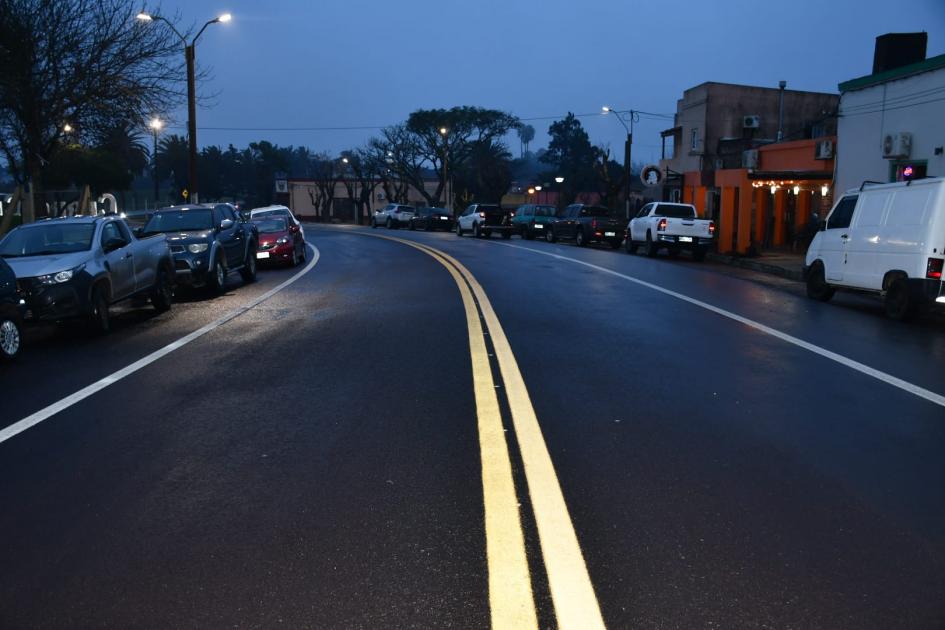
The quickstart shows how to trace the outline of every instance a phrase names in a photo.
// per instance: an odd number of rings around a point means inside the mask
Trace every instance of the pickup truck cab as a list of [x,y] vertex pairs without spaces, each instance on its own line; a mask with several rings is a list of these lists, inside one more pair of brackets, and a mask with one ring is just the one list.
[[651,257],[655,257],[660,249],[666,248],[670,255],[676,255],[682,250],[690,251],[694,260],[702,261],[713,241],[715,230],[714,222],[706,219],[698,219],[696,207],[690,204],[656,202],[644,205],[637,215],[629,221],[626,231],[626,252],[636,254],[640,245],[644,245],[646,254]]
[[555,206],[549,205],[525,204],[517,208],[512,219],[513,233],[517,234],[528,241],[537,237],[543,237],[551,223],[555,220],[556,210]]
[[545,234],[547,242],[554,242],[560,239],[573,239],[578,246],[585,246],[589,243],[596,242],[608,242],[613,249],[618,249],[623,240],[623,227],[621,222],[617,220],[612,211],[607,207],[583,204],[571,204],[559,212]]
[[945,307],[945,288],[942,277],[945,260],[945,178],[940,177],[882,185],[866,185],[846,192],[837,202],[815,236],[807,252],[804,270],[809,298],[828,301],[837,289],[871,293],[884,298],[886,314],[892,319],[904,320],[929,306]]
[[229,204],[208,204],[172,206],[155,211],[138,233],[143,236],[161,235],[165,238],[173,256],[177,283],[193,287],[208,286],[213,293],[220,294],[224,292],[227,274],[238,270],[246,284],[256,280],[257,267],[258,231],[255,225],[247,221]]
[[110,329],[109,306],[136,296],[147,296],[159,313],[170,309],[173,301],[174,267],[168,246],[163,237],[138,239],[118,215],[48,219],[16,227],[0,243],[0,256],[10,265],[17,277],[17,285],[26,307],[26,321],[56,322],[72,319],[85,319],[93,330],[104,333]]
[[510,212],[503,210],[498,204],[470,204],[458,218],[456,222],[456,234],[461,237],[464,233],[469,232],[476,238],[489,238],[492,233],[499,233],[503,239],[511,239],[512,229]]
[[416,213],[416,209],[412,206],[400,204],[388,204],[387,206],[375,212],[372,218],[372,227],[376,229],[379,225],[383,225],[389,229],[396,228],[402,225],[407,225]]

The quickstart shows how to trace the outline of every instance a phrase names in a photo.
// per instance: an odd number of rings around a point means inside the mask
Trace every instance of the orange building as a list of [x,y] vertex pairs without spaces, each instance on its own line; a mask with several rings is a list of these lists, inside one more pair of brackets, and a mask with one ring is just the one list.
[[[823,218],[832,204],[835,136],[769,144],[757,149],[757,166],[753,168],[736,168],[715,170],[714,185],[720,192],[717,233],[719,253],[756,254],[763,249],[794,248],[813,212]],[[687,172],[683,186],[684,202],[695,204],[703,214],[698,202],[705,199],[705,188],[689,178]]]

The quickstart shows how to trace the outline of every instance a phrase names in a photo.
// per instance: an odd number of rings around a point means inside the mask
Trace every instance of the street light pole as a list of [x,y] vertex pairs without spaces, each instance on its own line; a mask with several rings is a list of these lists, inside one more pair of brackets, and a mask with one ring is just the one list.
[[445,145],[443,177],[444,179],[444,186],[446,197],[446,208],[452,216],[451,190],[448,167],[449,153],[448,128],[442,126],[439,130],[440,134],[443,136]]
[[157,208],[159,197],[159,183],[157,175],[157,150],[158,134],[164,123],[159,119],[155,117],[150,123],[149,125],[152,131],[153,141],[152,166],[152,177],[154,184],[154,196],[155,208]]
[[[633,126],[635,121],[639,120],[638,112],[634,110],[615,110],[605,105],[602,109],[604,114],[613,113],[617,119],[623,126],[626,132],[624,163],[625,177],[625,207],[626,217],[629,221],[630,215],[630,201],[631,179],[632,175],[631,170],[631,159],[633,135]],[[628,114],[630,122],[629,128],[620,114]]]
[[189,192],[187,200],[195,204],[199,202],[197,171],[196,107],[195,80],[195,46],[197,41],[207,27],[216,23],[228,23],[232,18],[231,14],[226,13],[206,22],[190,42],[176,29],[172,22],[157,14],[150,14],[142,12],[136,16],[140,21],[148,22],[160,20],[167,24],[182,42],[184,48],[187,76],[188,112],[189,170],[188,168]]

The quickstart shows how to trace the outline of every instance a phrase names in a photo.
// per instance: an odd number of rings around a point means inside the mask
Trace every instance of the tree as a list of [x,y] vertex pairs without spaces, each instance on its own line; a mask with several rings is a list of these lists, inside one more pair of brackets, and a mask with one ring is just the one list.
[[374,191],[380,182],[377,170],[381,166],[372,157],[371,153],[365,149],[357,149],[359,150],[342,152],[343,164],[345,168],[342,180],[348,195],[355,207],[356,222],[361,225],[365,210],[370,208],[370,204]]
[[[180,96],[180,83],[184,76],[178,39],[164,23],[144,24],[134,18],[141,9],[140,3],[128,0],[0,0],[0,149],[15,180],[19,183],[31,182],[34,195],[42,186],[42,169],[63,145],[63,127],[65,123],[93,137],[121,120],[141,125],[148,112],[167,111]],[[33,220],[29,210],[23,220]]]
[[319,219],[325,221],[329,220],[336,187],[341,175],[338,166],[338,160],[325,153],[320,153],[314,157],[312,164],[313,177],[315,181],[314,190],[310,189],[309,193]]
[[535,128],[531,125],[525,124],[521,124],[517,127],[517,131],[520,141],[520,157],[523,158],[528,154],[530,142],[534,139],[535,133]]
[[171,185],[174,193],[171,197],[178,197],[177,193],[186,189],[188,175],[189,145],[187,139],[174,133],[161,138],[158,145],[158,150],[156,158],[157,175],[159,179],[171,179]]
[[512,181],[511,164],[511,155],[505,146],[495,141],[489,142],[473,142],[470,154],[453,175],[456,199],[462,207],[476,201],[496,203],[500,202],[503,195],[509,190]]
[[395,147],[385,139],[379,138],[373,138],[369,141],[366,151],[366,160],[370,162],[372,168],[376,174],[387,199],[393,203],[408,203],[409,181],[403,177],[394,153]]
[[597,181],[596,189],[600,196],[600,203],[614,210],[617,209],[619,201],[625,190],[626,182],[626,174],[624,168],[617,162],[611,159],[609,149],[597,148],[596,158],[593,165]]
[[594,164],[599,158],[599,150],[591,144],[588,135],[575,115],[569,112],[565,118],[551,123],[548,133],[551,138],[547,151],[540,157],[541,161],[554,167],[554,172],[550,177],[563,176],[565,180],[562,189],[563,200],[565,204],[572,203],[579,191],[595,190],[597,186]]

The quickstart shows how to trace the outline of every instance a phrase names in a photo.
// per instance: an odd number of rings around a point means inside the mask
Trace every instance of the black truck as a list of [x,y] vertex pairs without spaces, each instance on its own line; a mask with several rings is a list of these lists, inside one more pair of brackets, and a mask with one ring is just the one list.
[[572,204],[560,211],[545,233],[547,242],[554,242],[560,239],[573,239],[578,246],[585,246],[589,243],[598,242],[608,242],[614,250],[619,248],[623,240],[624,232],[624,227],[611,210],[602,206],[579,204]]
[[155,211],[144,226],[137,231],[142,236],[164,234],[174,260],[177,284],[194,287],[208,286],[213,293],[222,294],[225,290],[226,278],[229,273],[238,271],[246,284],[256,280],[257,267],[258,229],[253,223],[245,221],[232,205],[224,204],[187,205],[173,206]]

